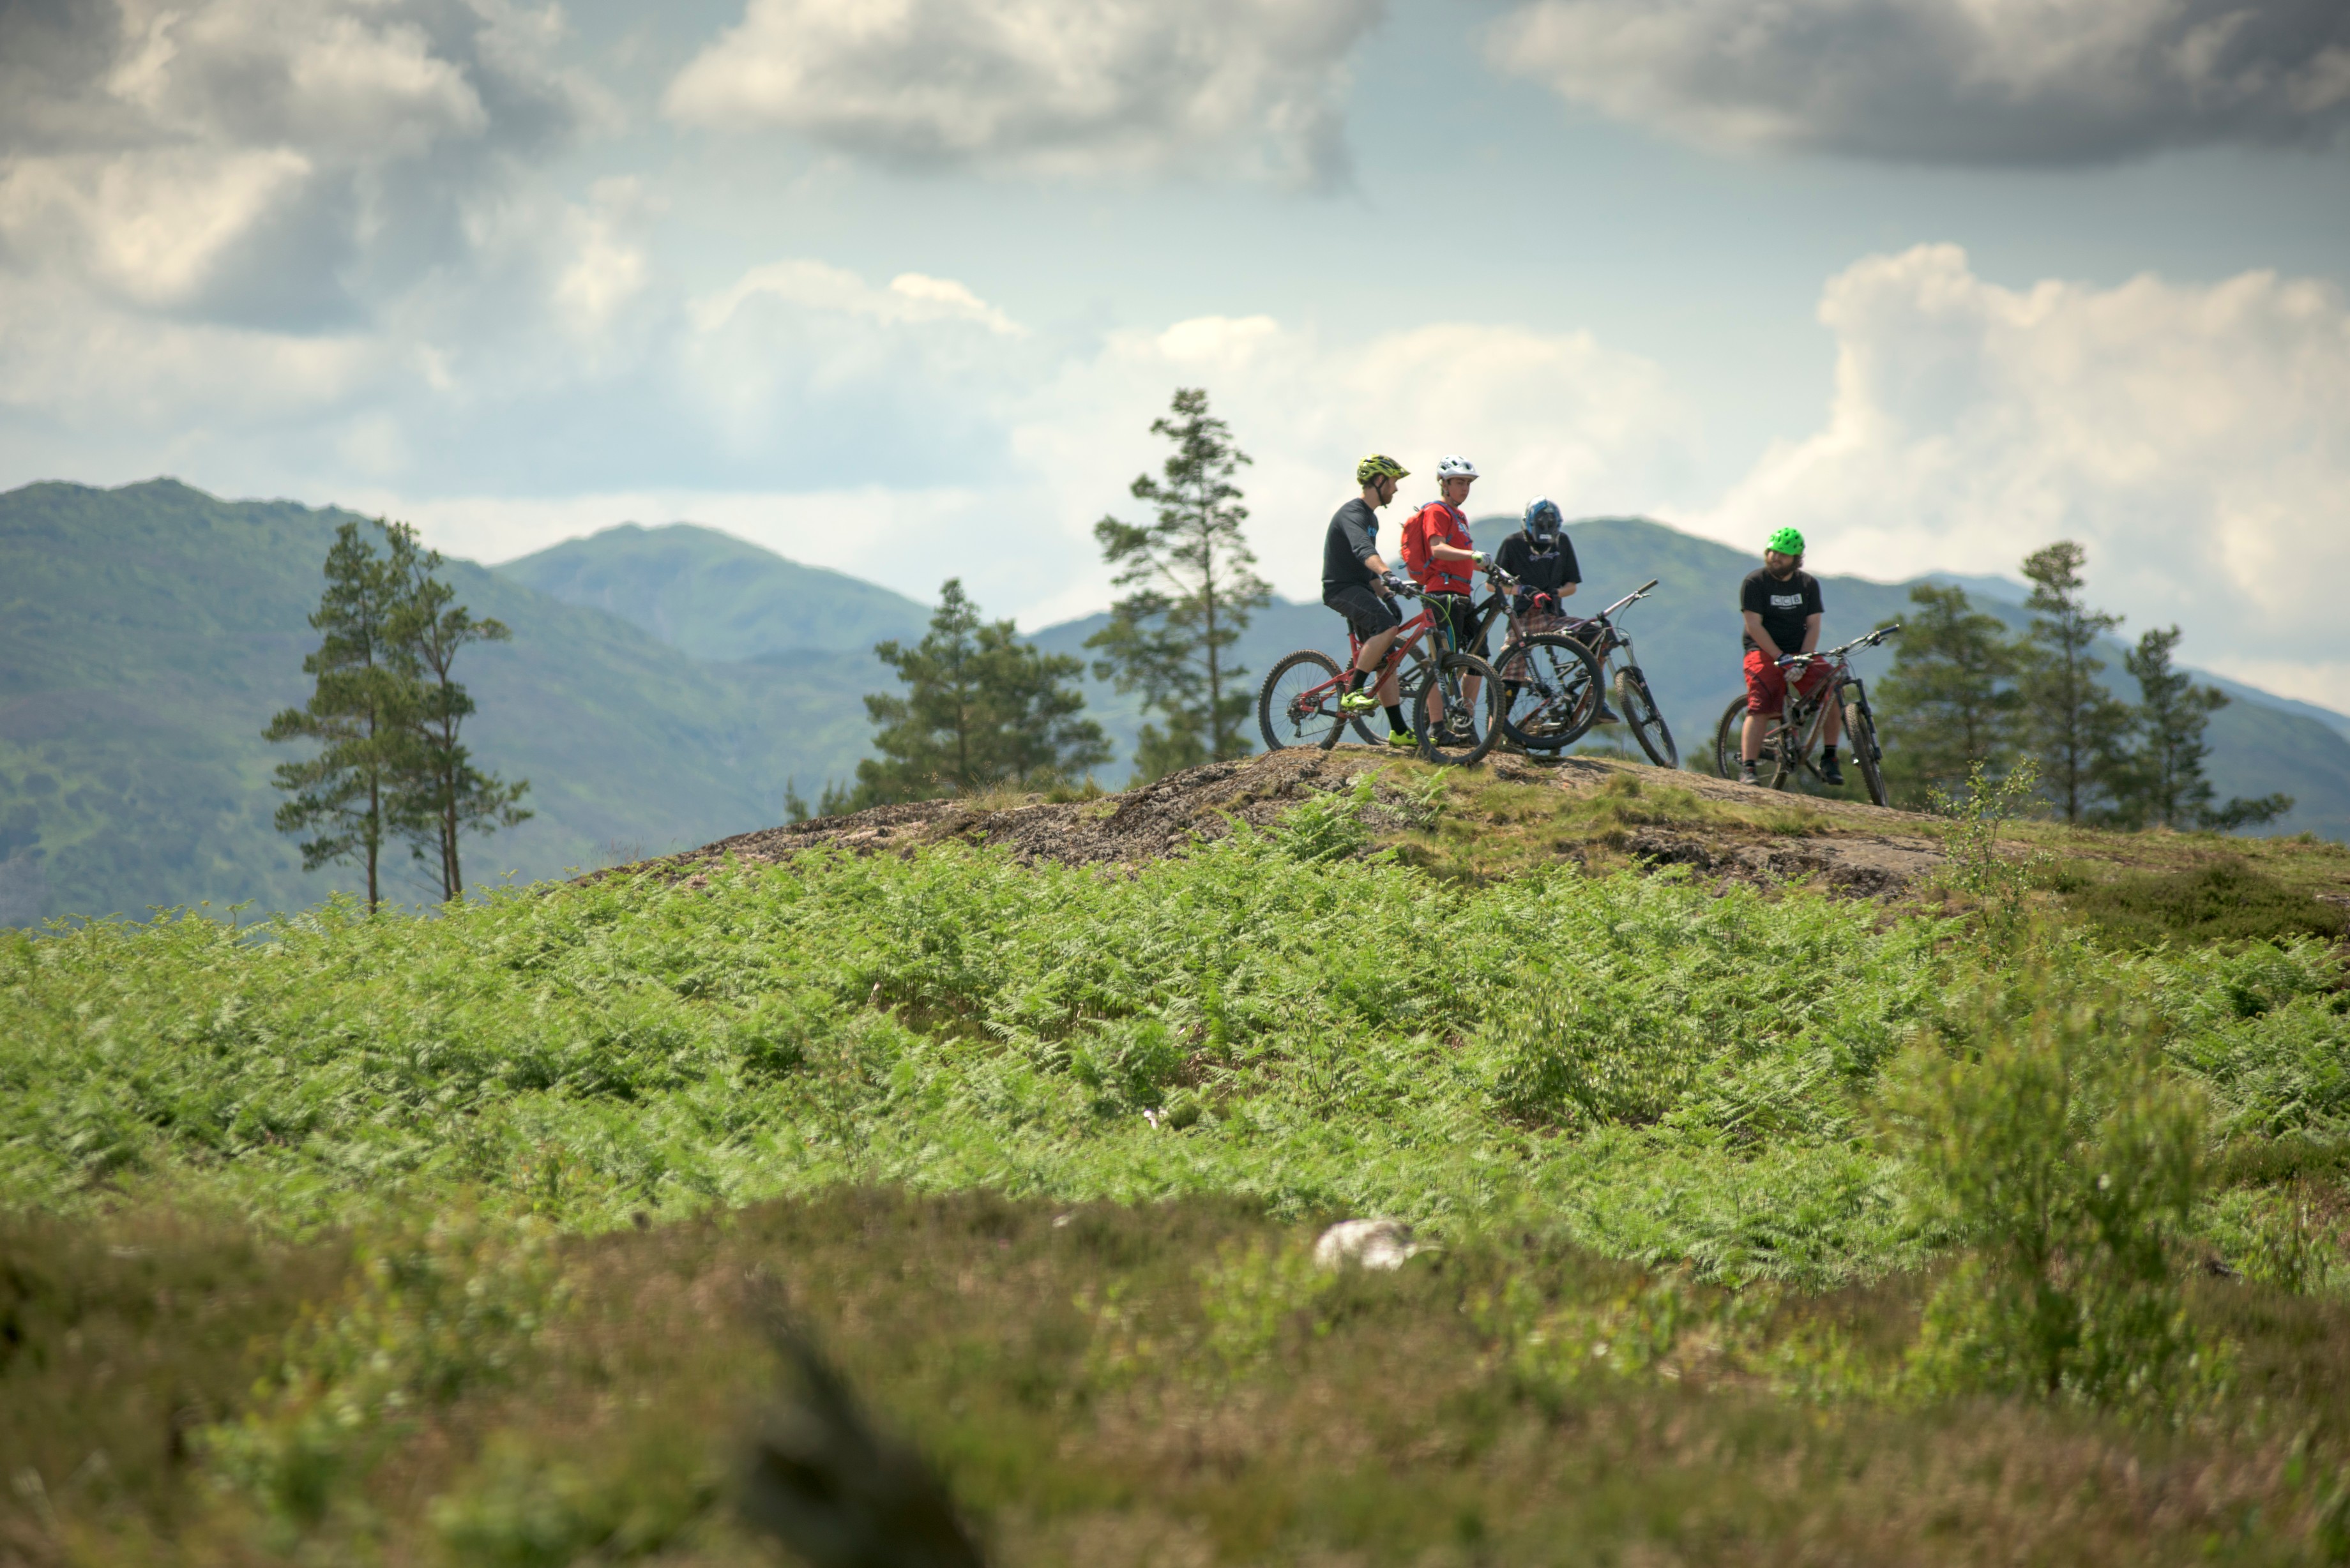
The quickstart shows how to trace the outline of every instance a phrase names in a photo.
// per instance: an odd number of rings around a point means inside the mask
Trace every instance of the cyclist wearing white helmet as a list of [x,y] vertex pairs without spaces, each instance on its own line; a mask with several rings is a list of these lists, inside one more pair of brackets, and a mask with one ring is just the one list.
[[[1439,499],[1427,504],[1403,525],[1400,548],[1409,575],[1422,587],[1424,605],[1447,625],[1451,643],[1459,650],[1482,657],[1486,652],[1474,608],[1472,572],[1487,564],[1485,556],[1474,546],[1461,506],[1478,475],[1472,462],[1460,455],[1448,455],[1438,463]],[[1476,680],[1464,681],[1464,697],[1472,709],[1477,700]]]

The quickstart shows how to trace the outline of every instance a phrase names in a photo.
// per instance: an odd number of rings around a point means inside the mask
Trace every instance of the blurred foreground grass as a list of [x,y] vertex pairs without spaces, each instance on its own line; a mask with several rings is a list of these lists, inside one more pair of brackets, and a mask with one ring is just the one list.
[[1128,1208],[843,1190],[639,1231],[561,1241],[473,1220],[279,1247],[153,1214],[80,1227],[11,1222],[5,1314],[18,1345],[6,1366],[0,1456],[14,1481],[0,1553],[27,1562],[769,1563],[728,1506],[744,1431],[775,1373],[755,1310],[771,1293],[787,1296],[891,1424],[932,1457],[997,1562],[1034,1565],[1127,1563],[2290,1563],[2324,1561],[2341,1526],[2350,1320],[2338,1302],[2212,1282],[2193,1293],[2198,1322],[2249,1346],[2235,1396],[2186,1428],[2147,1427],[2025,1400],[1904,1401],[1851,1392],[1894,1377],[1920,1312],[1921,1281],[1899,1278],[1825,1294],[1718,1292],[1519,1236],[1481,1234],[1388,1274],[1320,1274],[1304,1255],[1312,1232],[1212,1199]]
[[[2314,940],[2136,950],[2065,925],[1984,929],[1966,918],[1560,868],[1482,883],[1359,857],[1339,816],[1305,809],[1285,826],[1128,873],[1015,864],[970,848],[541,889],[427,919],[322,917],[250,930],[192,916],[4,940],[0,979],[0,1552],[36,1561],[759,1561],[726,1508],[734,1444],[773,1371],[752,1305],[788,1297],[898,1425],[927,1446],[1005,1562],[2321,1561],[2350,1549],[2340,1242],[2350,1130],[2350,1000],[2340,954]],[[1317,1272],[1304,1251],[1319,1222],[1373,1212],[1409,1220],[1442,1246],[1391,1277]]]

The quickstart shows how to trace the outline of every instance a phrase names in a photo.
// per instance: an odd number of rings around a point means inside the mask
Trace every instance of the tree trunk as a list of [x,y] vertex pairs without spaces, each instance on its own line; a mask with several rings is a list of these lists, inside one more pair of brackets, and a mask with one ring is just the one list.
[[1216,632],[1216,607],[1212,535],[1209,532],[1213,520],[1202,518],[1203,544],[1201,589],[1205,613],[1205,639],[1208,670],[1209,724],[1208,748],[1211,760],[1221,759],[1224,752],[1223,740],[1219,651]]

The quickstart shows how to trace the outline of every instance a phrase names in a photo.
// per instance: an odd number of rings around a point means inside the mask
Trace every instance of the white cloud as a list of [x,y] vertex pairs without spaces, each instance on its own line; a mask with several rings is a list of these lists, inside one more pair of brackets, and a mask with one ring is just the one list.
[[889,326],[965,321],[1002,335],[1019,335],[1020,327],[1000,310],[983,302],[960,282],[908,272],[878,289],[852,272],[801,257],[751,268],[729,288],[694,302],[691,309],[696,327],[704,333],[721,330],[748,301],[764,297],[807,309],[859,317]]
[[1719,148],[1817,150],[1869,158],[2019,164],[2097,161],[2210,142],[2336,144],[2350,123],[2350,8],[2328,0],[1532,0],[1487,33],[1487,58],[1500,70],[1544,83],[1569,101],[1623,120]]
[[2086,543],[2093,595],[2140,628],[2176,621],[2187,629],[2186,653],[2206,667],[2338,706],[2340,689],[2323,690],[2320,672],[2341,665],[2341,594],[2350,571],[2350,307],[2334,286],[2257,271],[2206,286],[2175,286],[2147,275],[2106,290],[2050,280],[2013,291],[1976,277],[1958,247],[1939,244],[1861,261],[1828,284],[1819,312],[1839,345],[1835,397],[1825,426],[1808,440],[1773,449],[1700,524],[1716,536],[1751,545],[1781,523],[1803,527],[1825,568],[1892,577],[1927,569],[2011,572],[2028,550],[2062,536]]
[[1471,497],[1471,512],[1515,512],[1531,494],[1548,493],[1571,513],[1650,510],[1682,498],[1685,462],[1696,438],[1695,419],[1652,362],[1602,346],[1587,332],[1552,334],[1496,323],[1439,323],[1337,344],[1263,317],[1187,319],[1159,332],[1116,333],[1096,358],[1066,367],[1055,382],[1022,410],[1011,439],[1026,465],[1048,479],[1075,570],[1040,614],[1076,614],[1107,600],[1107,576],[1093,559],[1089,525],[1103,510],[1130,510],[1127,483],[1164,458],[1164,442],[1147,432],[1176,386],[1201,386],[1254,464],[1243,472],[1252,539],[1269,579],[1292,597],[1318,597],[1322,541],[1330,514],[1353,491],[1352,468],[1367,451],[1389,452],[1415,472],[1395,510],[1433,494],[1433,463],[1446,452],[1471,455],[1483,475]]
[[724,128],[780,127],[847,151],[902,163],[1006,166],[1065,173],[1243,167],[1290,182],[1328,182],[1344,170],[1339,122],[1347,56],[1381,16],[1381,0],[1196,0],[1176,6],[1151,0],[749,0],[743,21],[687,66],[667,91],[667,112],[682,122]]
[[187,317],[313,330],[359,320],[468,249],[469,210],[503,189],[524,159],[562,140],[595,109],[597,94],[546,63],[554,15],[521,11],[500,0],[208,0],[165,5],[154,0],[64,0],[36,17],[7,17],[8,58],[0,59],[0,267],[85,280],[124,305]]
[[75,155],[24,161],[0,172],[0,241],[17,255],[49,252],[135,305],[166,308],[189,302],[212,280],[225,253],[281,202],[298,194],[313,169],[308,159],[289,148],[213,151],[169,148],[110,156]]

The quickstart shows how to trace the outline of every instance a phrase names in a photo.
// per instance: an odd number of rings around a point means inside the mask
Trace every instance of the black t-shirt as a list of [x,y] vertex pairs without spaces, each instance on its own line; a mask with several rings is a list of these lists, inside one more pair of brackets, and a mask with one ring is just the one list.
[[1520,579],[1525,592],[1556,593],[1565,584],[1581,582],[1578,562],[1571,542],[1563,532],[1554,536],[1553,548],[1540,551],[1523,530],[1504,539],[1496,551],[1495,563],[1501,569]]
[[1326,595],[1336,588],[1351,586],[1367,586],[1377,581],[1377,575],[1364,565],[1364,558],[1377,552],[1378,519],[1371,504],[1358,496],[1342,504],[1332,519],[1326,540],[1323,587]]
[[[1783,655],[1801,652],[1809,616],[1824,613],[1822,592],[1816,579],[1799,568],[1783,580],[1773,576],[1765,569],[1756,569],[1743,580],[1741,592],[1741,609],[1759,614],[1763,628]],[[1758,647],[1752,637],[1742,634],[1742,648],[1752,651]]]

